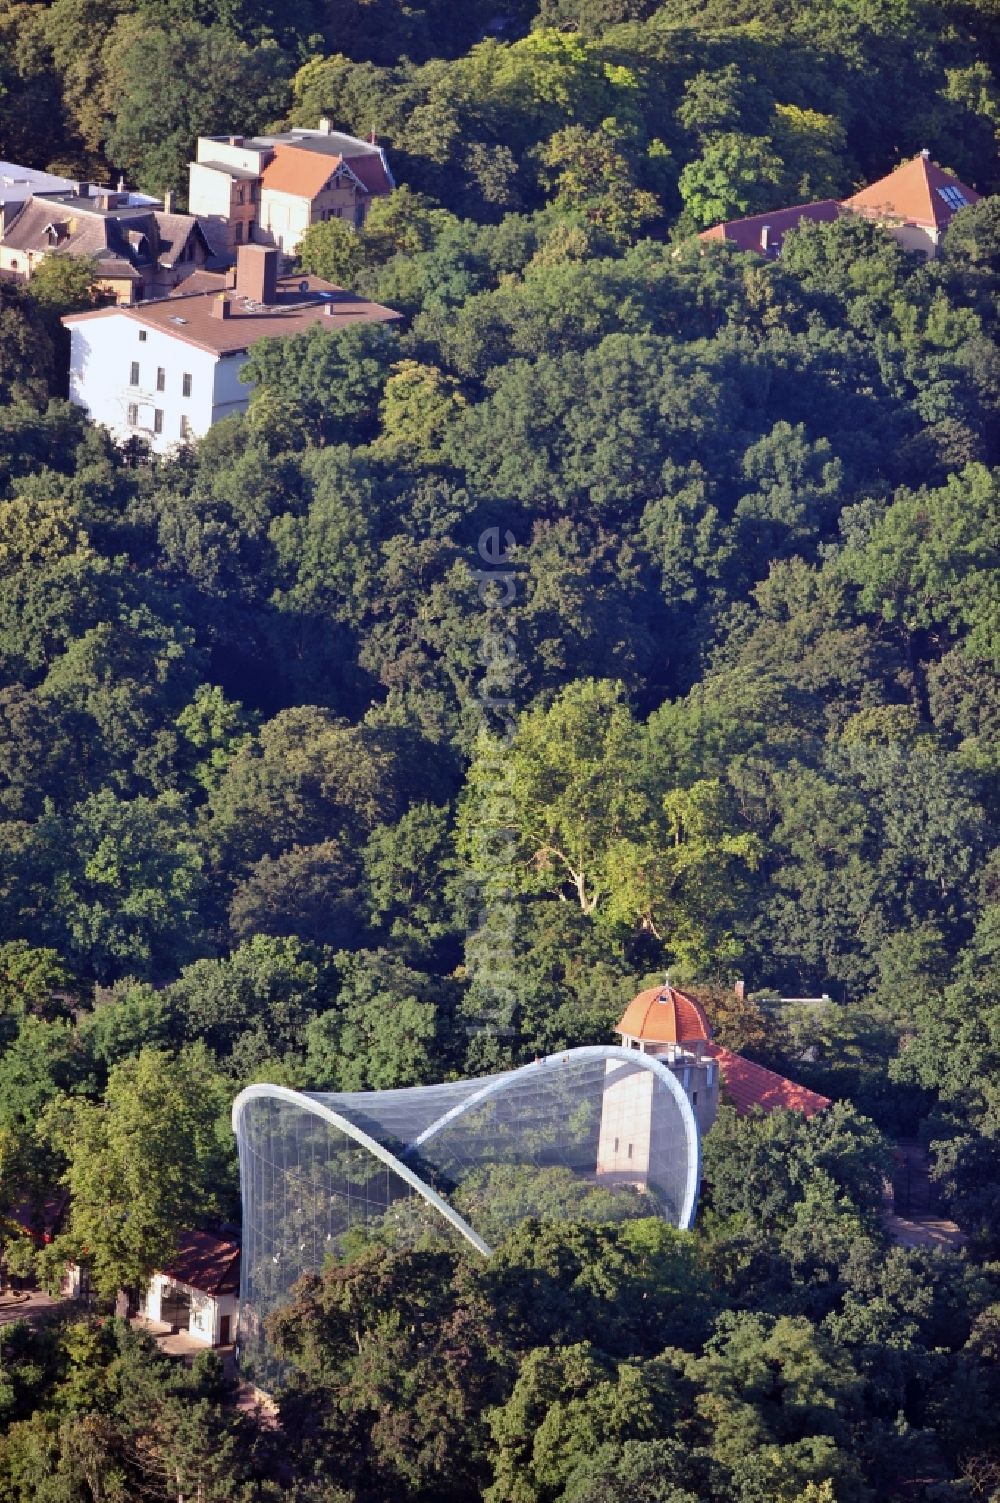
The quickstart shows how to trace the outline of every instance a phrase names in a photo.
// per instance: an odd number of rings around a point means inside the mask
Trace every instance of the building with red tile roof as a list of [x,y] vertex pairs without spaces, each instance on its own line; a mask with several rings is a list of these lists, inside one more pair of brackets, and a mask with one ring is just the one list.
[[705,1051],[718,1062],[725,1094],[739,1115],[746,1115],[756,1108],[766,1113],[778,1110],[796,1111],[808,1118],[832,1105],[831,1099],[798,1084],[759,1064],[733,1052],[711,1041]]
[[640,992],[629,1005],[616,1029],[629,1044],[635,1041],[650,1043],[686,1044],[709,1040],[712,1031],[704,1010],[696,1000],[679,991],[668,983],[662,986],[650,988]]
[[152,1323],[178,1328],[206,1346],[225,1346],[235,1339],[239,1302],[241,1252],[239,1241],[233,1237],[196,1229],[181,1233],[176,1253],[167,1266],[153,1274],[143,1298],[141,1313]]
[[928,153],[923,153],[873,184],[859,191],[844,201],[845,208],[882,220],[894,219],[940,233],[946,229],[956,213],[962,208],[979,201],[979,194],[931,161]]
[[303,334],[317,327],[330,332],[360,324],[393,322],[400,314],[312,276],[278,276],[279,251],[272,247],[253,245],[240,248],[235,277],[201,272],[175,296],[129,308],[108,307],[63,317],[70,334],[70,399],[121,439],[143,438],[156,453],[168,453],[179,444],[202,437],[215,422],[247,409],[252,389],[239,376],[253,346],[260,339]]
[[239,1290],[240,1250],[238,1241],[198,1229],[182,1233],[176,1254],[163,1271],[170,1278],[210,1295],[234,1294]]
[[[756,1108],[766,1112],[791,1109],[809,1117],[831,1105],[831,1100],[715,1043],[706,1010],[697,999],[666,982],[663,986],[644,989],[632,999],[616,1028],[626,1046],[658,1057],[679,1079],[689,1097],[702,1134],[708,1131],[717,1116],[721,1088],[741,1116]],[[631,1114],[637,1120],[633,1131],[642,1137],[638,1123],[641,1113],[636,1105]]]
[[933,162],[928,151],[923,152],[871,185],[842,200],[826,200],[785,208],[722,223],[702,232],[699,238],[706,241],[722,241],[744,251],[753,251],[771,260],[779,258],[785,236],[804,222],[831,222],[846,213],[860,214],[881,224],[904,248],[935,256],[941,237],[959,209],[978,202],[981,195]]
[[784,238],[787,233],[798,228],[803,221],[818,222],[831,222],[839,217],[844,211],[840,201],[829,199],[788,208],[773,210],[715,226],[703,232],[699,238],[708,241],[722,241],[744,251],[753,251],[770,259],[776,259],[780,254]]
[[372,199],[390,193],[395,185],[384,151],[374,140],[365,141],[334,129],[330,120],[321,120],[318,129],[298,128],[274,135],[199,137],[194,161],[189,166],[189,202],[194,213],[218,222],[226,231],[233,255],[240,244],[259,243],[277,246],[286,256],[294,255],[305,231],[311,223],[337,218],[356,228],[364,223]]

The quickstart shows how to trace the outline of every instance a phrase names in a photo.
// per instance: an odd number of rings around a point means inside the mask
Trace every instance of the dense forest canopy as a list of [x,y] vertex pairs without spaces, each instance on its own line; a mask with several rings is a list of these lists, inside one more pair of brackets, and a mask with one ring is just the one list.
[[[820,1118],[721,1115],[705,1146],[705,1194],[697,1231],[586,1219],[529,1221],[484,1265],[444,1244],[366,1245],[304,1287],[273,1333],[290,1371],[277,1433],[234,1411],[214,1358],[177,1370],[119,1322],[67,1319],[44,1329],[0,1326],[0,1501],[288,1498],[305,1503],[872,1503],[1000,1499],[1000,679],[1000,168],[1000,17],[990,0],[541,0],[541,5],[382,0],[0,0],[0,158],[182,194],[196,134],[333,122],[385,145],[399,188],[373,205],[363,231],[319,223],[305,236],[303,264],[403,312],[403,323],[258,343],[249,363],[251,406],[167,460],[113,441],[66,401],[64,311],[86,305],[94,268],[50,257],[26,287],[0,281],[0,1235],[8,1272],[50,1280],[86,1249],[100,1298],[139,1287],[186,1227],[239,1212],[228,1104],[252,1080],[334,1091],[421,1084],[609,1039],[626,1001],[662,969],[706,999],[721,1039],[835,1099]],[[716,220],[852,191],[923,149],[985,196],[955,217],[935,260],[909,255],[878,226],[853,215],[796,230],[773,263],[692,237]],[[882,1180],[900,1136],[928,1146],[939,1205],[968,1239],[962,1254],[892,1247],[879,1215]],[[65,1230],[40,1253],[20,1224],[63,1185],[72,1193]],[[823,1008],[779,1008],[768,998],[826,995]]]

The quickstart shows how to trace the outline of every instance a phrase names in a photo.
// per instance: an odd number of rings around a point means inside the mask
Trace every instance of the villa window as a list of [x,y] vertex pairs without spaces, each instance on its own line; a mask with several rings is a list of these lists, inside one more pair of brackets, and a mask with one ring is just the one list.
[[186,415],[182,415],[180,419],[180,438],[183,440],[189,440],[192,436],[192,431],[190,421]]
[[138,338],[140,342],[147,342],[147,331],[144,329],[140,329],[138,332]]
[[159,393],[165,391],[165,379],[166,373],[164,368],[157,368],[156,385],[156,389]]
[[629,1143],[627,1146],[627,1157],[630,1161],[632,1159],[633,1151],[633,1144]]
[[138,405],[135,403],[129,403],[127,409],[127,422],[130,427],[136,427],[138,424]]
[[189,372],[182,375],[182,396],[185,398],[190,398],[192,394],[192,376]]
[[162,434],[163,428],[163,411],[160,409],[154,409],[154,419],[153,430],[155,434]]
[[138,361],[132,361],[130,368],[130,385],[134,387],[138,386],[140,382],[140,369]]

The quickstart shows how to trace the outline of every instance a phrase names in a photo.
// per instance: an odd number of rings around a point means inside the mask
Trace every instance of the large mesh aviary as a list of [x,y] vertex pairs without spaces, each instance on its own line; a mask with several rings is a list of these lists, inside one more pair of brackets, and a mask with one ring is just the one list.
[[693,1221],[699,1166],[698,1130],[684,1090],[665,1064],[636,1051],[609,1047],[576,1049],[494,1077],[403,1089],[352,1093],[302,1093],[267,1085],[250,1086],[234,1102],[233,1123],[238,1140],[243,1206],[240,1336],[243,1370],[261,1384],[276,1376],[265,1343],[265,1318],[288,1299],[298,1278],[371,1242],[404,1247],[432,1238],[457,1237],[484,1256],[523,1217],[604,1221],[657,1214],[680,1228]]

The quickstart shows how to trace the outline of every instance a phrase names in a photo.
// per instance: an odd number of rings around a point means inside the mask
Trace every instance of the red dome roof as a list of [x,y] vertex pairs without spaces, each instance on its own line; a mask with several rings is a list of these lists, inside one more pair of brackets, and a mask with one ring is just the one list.
[[628,1037],[649,1042],[682,1044],[690,1042],[711,1040],[712,1031],[704,1010],[698,1002],[668,984],[642,991],[632,1000],[615,1031]]

